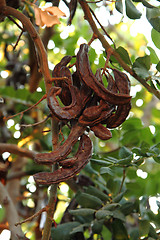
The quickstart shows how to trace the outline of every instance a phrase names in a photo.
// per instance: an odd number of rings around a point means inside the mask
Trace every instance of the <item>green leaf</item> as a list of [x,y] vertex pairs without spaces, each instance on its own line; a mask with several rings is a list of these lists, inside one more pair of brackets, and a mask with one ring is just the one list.
[[70,233],[73,229],[74,228],[80,225],[80,223],[75,221],[76,222],[69,222],[58,225],[56,228],[52,228],[51,233],[51,237],[55,240],[60,240],[58,239],[65,240],[70,240]]
[[159,61],[156,67],[156,68],[160,73],[160,61]]
[[142,3],[145,7],[150,8],[154,8],[154,6],[150,4],[145,0],[141,0]]
[[70,235],[72,235],[79,232],[83,232],[85,227],[89,227],[91,225],[88,223],[83,223],[85,224],[81,224],[78,226],[73,228],[71,232],[70,231]]
[[78,216],[76,215],[80,216],[84,216],[93,215],[95,211],[95,209],[85,208],[79,208],[81,209],[69,210],[69,213],[75,216]]
[[95,216],[98,220],[106,218],[108,216],[109,218],[114,215],[113,214],[111,211],[107,210],[98,210],[95,215]]
[[119,153],[119,158],[126,158],[132,156],[133,156],[132,152],[127,148],[124,146],[120,148]]
[[155,7],[153,8],[147,8],[146,15],[147,18],[149,22],[156,31],[160,32],[160,9],[159,9]]
[[90,186],[86,188],[85,191],[86,192],[89,194],[90,194],[99,198],[103,201],[106,201],[109,197],[109,196],[100,190],[93,186]]
[[159,42],[160,37],[160,33],[153,28],[152,27],[151,36],[152,40],[155,46],[159,49],[160,49],[160,40]]
[[123,7],[122,0],[116,0],[115,6],[117,10],[118,11],[123,14]]
[[104,219],[100,220],[95,219],[92,223],[92,225],[91,223],[93,233],[100,234],[102,230],[103,226],[103,220]]
[[106,210],[113,210],[121,205],[118,203],[111,203],[109,204],[108,204],[102,207],[104,208],[101,209]]
[[91,162],[92,163],[94,163],[92,164],[96,163],[103,166],[107,166],[111,164],[111,163],[108,162],[100,159],[93,159],[92,157]]
[[115,197],[113,198],[113,202],[116,203],[120,202],[120,201],[123,197],[126,191],[120,193]]
[[120,48],[119,46],[116,50],[117,53],[118,51],[118,53],[126,64],[131,65],[132,63],[128,53],[127,50],[120,46]]
[[156,156],[153,156],[154,161],[160,164],[160,155]]
[[140,11],[138,10],[137,9],[134,4],[133,4],[131,0],[125,0],[126,10],[126,15],[131,19],[139,19],[141,16],[142,15]]
[[148,235],[150,228],[150,224],[148,220],[139,220],[139,231],[140,237],[148,236]]
[[150,58],[152,63],[154,64],[158,64],[159,60],[159,59],[154,49],[150,47],[147,47],[150,52]]
[[159,237],[157,233],[156,232],[156,231],[152,225],[150,224],[149,230],[149,234],[148,235],[154,239],[159,239]]
[[106,174],[106,173],[110,175],[114,175],[113,170],[108,167],[101,167],[100,170],[100,174]]
[[146,78],[150,76],[149,72],[148,71],[150,68],[150,64],[151,64],[150,60],[150,56],[147,56],[147,55],[143,57],[138,57],[133,64],[133,69],[136,73],[139,76],[143,78]]
[[115,219],[112,224],[113,232],[112,239],[117,240],[129,240],[127,231],[122,221],[118,219]]
[[135,208],[135,202],[132,202],[128,201],[126,202],[120,206],[119,210],[126,216],[132,213]]
[[84,208],[98,209],[100,206],[101,208],[102,202],[98,197],[90,195],[90,194],[78,192],[76,195],[76,199],[79,204]]
[[113,213],[113,217],[117,219],[119,219],[123,221],[125,221],[125,215],[119,210],[114,210]]
[[133,155],[130,156],[125,158],[118,161],[118,164],[122,166],[129,165],[130,165],[131,162],[133,158]]

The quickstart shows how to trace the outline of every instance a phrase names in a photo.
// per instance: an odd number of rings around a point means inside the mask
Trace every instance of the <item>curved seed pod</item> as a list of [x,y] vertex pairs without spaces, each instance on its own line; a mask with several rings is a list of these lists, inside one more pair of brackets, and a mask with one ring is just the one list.
[[66,67],[62,67],[60,71],[60,77],[65,77],[65,78],[67,77],[68,78],[67,82],[62,80],[61,83],[62,81],[61,85],[62,91],[59,96],[59,97],[64,105],[67,106],[71,104],[72,100],[71,92],[70,91],[70,87],[72,84],[72,76],[70,70]]
[[82,83],[81,82],[78,74],[76,70],[72,75],[73,83],[73,85],[77,87],[79,90],[81,87]]
[[131,108],[131,104],[129,103],[127,104],[122,106],[118,106],[117,110],[116,110],[115,114],[111,115],[110,118],[105,121],[105,124],[106,122],[108,128],[115,128],[119,126],[124,122],[127,117],[129,113]]
[[120,93],[130,94],[130,82],[128,76],[124,73],[116,69],[113,69],[113,71],[115,79],[116,84],[118,89]]
[[69,87],[72,98],[72,101],[70,105],[68,106],[62,107],[60,106],[58,101],[56,97],[57,96],[61,93],[62,89],[58,87],[53,87],[50,89],[48,94],[47,97],[48,106],[53,114],[60,120],[70,120],[75,118],[79,115],[82,110],[81,100],[80,96],[79,91],[76,87],[72,86]]
[[114,107],[111,108],[107,110],[102,111],[98,117],[99,118],[97,118],[93,120],[87,118],[83,115],[80,116],[78,120],[79,123],[84,126],[93,126],[97,124],[107,120],[111,115],[114,110]]
[[82,108],[84,108],[86,104],[90,101],[92,93],[93,93],[92,89],[87,86],[84,82],[81,82],[81,80],[77,72],[77,71],[72,74],[73,81],[73,85],[77,87],[78,87],[78,88],[80,91],[81,100],[82,104]]
[[109,74],[107,78],[108,84],[107,88],[108,90],[114,92],[112,93],[117,93],[118,91],[118,89],[116,83],[111,74]]
[[[113,115],[112,114],[108,120],[107,118],[106,124],[107,122],[107,127],[111,128],[115,128],[122,124],[124,122],[128,115],[130,111],[131,107],[131,103],[130,102],[126,104],[125,104],[122,106],[118,106],[116,111]],[[123,73],[116,69],[113,69],[113,72],[115,77],[115,81],[118,89],[120,93],[122,92],[128,94],[130,93],[130,82],[128,76],[124,73]]]
[[105,88],[96,78],[92,72],[91,68],[90,67],[88,56],[88,45],[86,44],[82,44],[80,47],[80,49],[77,55],[77,59],[76,63],[77,71],[81,80],[95,92],[99,97],[108,102],[112,104],[123,105],[121,104],[127,103],[129,102],[131,98],[130,96],[126,94],[114,93]]
[[82,168],[87,164],[90,159],[92,155],[92,143],[89,137],[85,135],[83,135],[80,140],[79,147],[75,157],[68,159],[65,160],[61,162],[62,168],[50,173],[46,172],[41,172],[33,175],[34,179],[37,184],[48,185],[55,183],[59,183],[73,177],[74,176],[78,173],[79,173]]
[[[59,63],[54,67],[52,74],[53,77],[59,77],[60,76],[60,72],[61,68],[65,66],[71,61],[72,57],[73,56],[66,55],[68,56],[63,57]],[[58,83],[61,83],[61,81],[58,81]]]
[[48,165],[49,164],[53,164],[66,158],[72,150],[72,148],[76,142],[77,142],[79,137],[83,134],[86,128],[85,126],[82,126],[77,123],[71,129],[71,131],[66,141],[59,147],[54,151],[49,153],[40,153],[35,155],[35,162],[39,163],[40,164],[44,164]]
[[109,129],[108,129],[101,124],[97,124],[97,125],[91,127],[91,129],[94,133],[96,137],[100,138],[102,140],[107,140],[111,138],[112,136],[112,134]]
[[77,0],[71,0],[69,4],[69,6],[70,14],[69,19],[67,24],[70,25],[71,25],[72,20],[75,14],[77,6]]
[[[65,66],[71,61],[72,57],[73,56],[66,56],[61,59],[61,60],[55,67],[52,73],[52,76],[55,77],[65,77],[65,78],[64,82],[63,80],[55,80],[54,83],[55,86],[63,88],[62,89],[62,91],[60,95],[59,96],[61,100],[64,105],[68,105],[71,104],[71,96],[69,88],[70,85],[72,85],[72,76],[69,69]],[[67,77],[68,80],[66,80]]]
[[[108,104],[108,103],[101,99],[100,101],[99,98],[96,94],[94,94],[88,107],[83,111],[83,115],[86,119],[90,120],[94,120],[98,118],[100,115],[102,111],[106,111],[112,107]],[[103,84],[101,72],[101,69],[97,69],[96,73],[95,75],[98,81],[102,84]],[[111,91],[113,86],[113,81],[115,84],[115,82],[112,76],[110,75],[111,76],[108,81],[108,87]]]
[[102,100],[100,100],[100,104],[96,106],[92,106],[87,108],[83,111],[83,115],[86,119],[91,120],[91,121],[96,119],[99,118],[99,117],[102,112],[103,111],[107,111],[112,108],[112,109],[114,108],[109,105],[109,104]]

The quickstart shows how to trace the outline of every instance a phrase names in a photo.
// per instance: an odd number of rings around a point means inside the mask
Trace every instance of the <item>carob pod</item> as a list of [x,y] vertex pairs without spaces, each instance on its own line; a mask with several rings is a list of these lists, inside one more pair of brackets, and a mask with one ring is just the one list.
[[82,168],[87,164],[90,159],[92,155],[92,143],[89,137],[85,135],[81,135],[83,136],[81,137],[78,150],[74,158],[67,159],[59,163],[63,166],[57,170],[53,172],[40,172],[33,175],[34,179],[37,184],[48,185],[56,183],[59,183],[73,177],[74,176],[78,173],[79,173]]
[[77,71],[81,80],[89,87],[101,98],[109,103],[117,105],[121,105],[129,102],[131,98],[129,95],[125,94],[118,93],[114,93],[105,88],[96,78],[92,72],[89,62],[88,55],[88,45],[86,44],[81,44],[80,49],[77,55],[76,65]]
[[102,111],[107,111],[111,109],[115,110],[113,108],[113,107],[109,105],[109,104],[102,100],[101,99],[99,105],[88,107],[84,110],[82,116],[83,114],[83,117],[87,120],[92,121],[98,118],[99,118],[100,114],[101,116]]
[[[131,108],[131,104],[130,102],[128,103],[123,105],[119,105],[117,108],[116,112],[110,116],[110,118],[106,120],[107,126],[109,128],[115,128],[122,124],[124,122],[128,115]],[[117,87],[120,93],[121,92],[128,94],[130,93],[130,82],[128,76],[124,73],[123,73],[116,69],[113,69],[114,77],[115,75],[115,80]]]
[[102,140],[109,140],[112,136],[112,134],[109,129],[108,129],[101,124],[99,122],[99,124],[92,126],[91,129],[94,133],[96,137],[100,138]]
[[79,76],[77,71],[72,74],[73,84],[74,86],[78,87],[79,91],[80,89],[80,93],[82,104],[83,109],[90,100],[93,92],[91,88],[90,88],[83,82],[81,80]]
[[74,119],[81,113],[82,109],[81,100],[79,90],[78,88],[74,86],[70,86],[69,88],[71,96],[72,101],[70,105],[62,107],[60,105],[56,97],[60,95],[61,91],[63,91],[63,89],[59,87],[52,87],[49,91],[47,97],[48,106],[52,113],[60,120],[68,120]]
[[83,116],[85,115],[81,115],[78,120],[79,124],[81,124],[83,126],[93,126],[99,123],[101,123],[107,120],[111,115],[114,110],[114,107],[110,108],[107,110],[102,111],[98,117],[99,118],[97,118],[93,120],[89,119],[85,117]]
[[34,159],[36,163],[48,165],[48,164],[50,165],[60,161],[64,159],[69,155],[72,150],[72,148],[76,142],[77,142],[79,137],[83,134],[86,128],[85,126],[82,126],[77,123],[71,128],[71,131],[67,139],[66,140],[62,145],[52,152],[48,153],[40,153],[35,155],[35,159]]
[[68,56],[68,55],[64,57],[63,57],[59,63],[55,66],[53,71],[52,74],[53,78],[56,77],[65,77],[64,81],[62,80],[55,80],[54,83],[55,86],[60,87],[62,88],[62,92],[61,92],[60,96],[59,96],[63,104],[67,106],[68,105],[70,105],[72,100],[71,97],[70,93],[69,86],[73,84],[72,80],[72,76],[69,69],[65,66],[71,61],[72,57],[73,56]]
[[76,10],[77,6],[77,2],[79,1],[76,0],[71,0],[69,3],[69,8],[70,14],[69,19],[67,24],[70,25],[71,25],[73,17],[74,17]]

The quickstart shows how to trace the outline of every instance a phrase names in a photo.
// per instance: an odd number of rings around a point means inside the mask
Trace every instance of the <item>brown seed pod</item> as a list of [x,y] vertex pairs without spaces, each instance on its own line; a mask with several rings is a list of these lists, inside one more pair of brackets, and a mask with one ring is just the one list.
[[100,138],[102,140],[109,140],[112,136],[112,134],[109,129],[108,129],[101,124],[97,124],[97,125],[91,127],[91,129],[94,133],[96,137]]
[[53,87],[50,89],[48,94],[47,97],[48,106],[52,113],[60,120],[69,120],[74,119],[79,115],[82,110],[81,100],[80,95],[78,88],[74,86],[70,86],[69,88],[72,100],[71,104],[67,106],[61,107],[56,97],[57,95],[58,97],[63,90],[63,89],[59,87]]
[[53,172],[43,172],[37,173],[33,175],[34,179],[37,184],[48,185],[55,183],[59,183],[73,177],[74,176],[78,173],[79,173],[82,168],[87,164],[90,159],[92,155],[92,145],[91,141],[89,137],[85,135],[83,135],[80,140],[79,147],[75,157],[68,159],[65,160],[59,163],[63,166],[57,170]]
[[59,147],[54,151],[49,153],[40,153],[35,155],[35,159],[34,159],[36,163],[42,164],[46,164],[46,165],[50,164],[50,165],[60,161],[66,158],[72,150],[72,148],[76,142],[77,142],[79,137],[83,134],[86,128],[85,126],[82,126],[77,123],[71,128],[71,131],[66,141]]
[[131,98],[130,96],[126,94],[114,93],[105,88],[96,78],[92,72],[91,68],[90,67],[88,56],[88,45],[86,44],[82,44],[80,47],[80,49],[77,55],[76,65],[77,71],[82,82],[83,81],[89,87],[101,98],[109,103],[113,104],[122,105],[129,102]]

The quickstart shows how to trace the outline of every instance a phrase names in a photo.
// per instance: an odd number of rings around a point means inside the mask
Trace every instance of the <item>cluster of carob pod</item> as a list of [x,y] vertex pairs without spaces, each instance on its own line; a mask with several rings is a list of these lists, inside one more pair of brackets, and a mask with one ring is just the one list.
[[[72,57],[70,56],[65,56],[55,67],[53,71],[53,78],[64,78],[64,80],[55,80],[55,84],[50,90],[47,97],[48,106],[51,112],[56,118],[65,123],[70,122],[71,128],[70,133],[66,141],[55,150],[49,153],[40,153],[35,155],[35,162],[40,164],[51,165],[57,163],[60,165],[59,169],[52,172],[41,172],[34,174],[35,183],[48,185],[64,181],[76,175],[89,161],[92,155],[92,143],[89,137],[85,134],[85,130],[92,130],[97,137],[103,140],[109,140],[112,136],[110,131],[108,128],[112,129],[117,127],[124,122],[131,108],[130,82],[126,74],[115,69],[109,69],[113,72],[112,76],[107,70],[105,75],[108,83],[107,88],[103,84],[101,71],[99,68],[94,76],[90,66],[88,54],[88,50],[89,46],[86,44],[82,44],[76,56],[76,70],[72,75],[67,65],[71,61]],[[67,157],[71,152],[74,145],[79,139],[80,138],[78,150],[74,157],[68,158]],[[57,96],[60,98],[64,106],[60,106]]]

